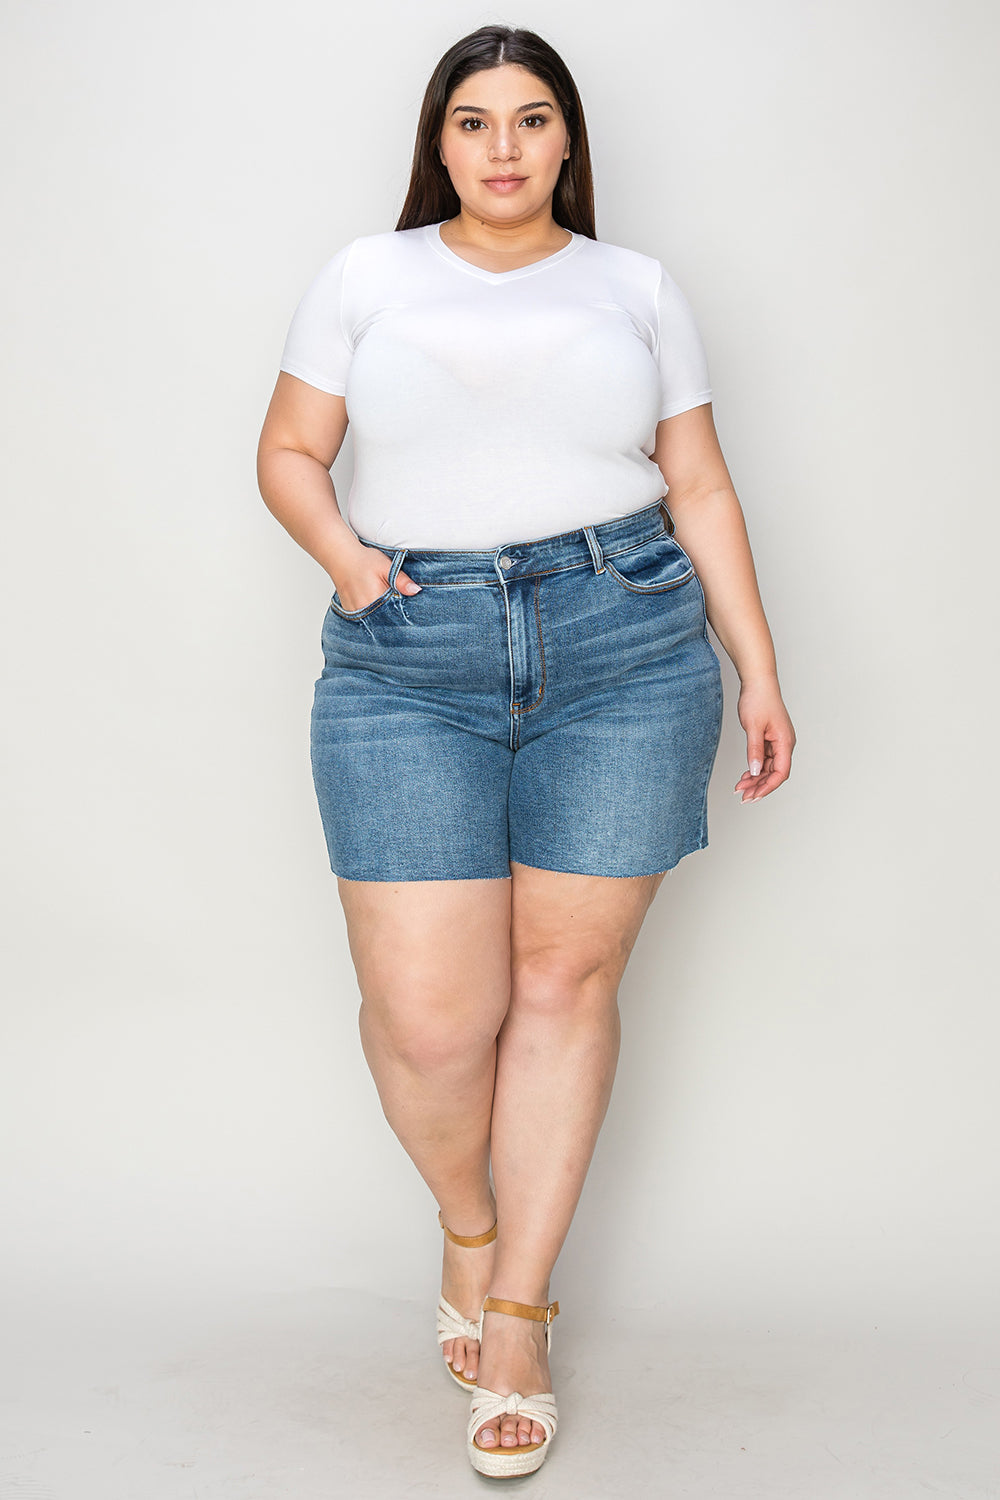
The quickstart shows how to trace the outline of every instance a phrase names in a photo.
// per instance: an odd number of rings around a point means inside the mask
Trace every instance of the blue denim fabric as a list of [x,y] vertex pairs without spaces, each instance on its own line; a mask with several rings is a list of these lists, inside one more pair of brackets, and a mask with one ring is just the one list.
[[[721,669],[708,637],[702,587],[659,502],[621,519],[486,551],[379,548],[392,560],[386,592],[360,610],[347,611],[334,592],[321,632],[325,664],[315,689],[310,738],[314,778],[332,870],[347,879],[385,881],[510,877],[509,860],[551,870],[617,877],[661,873],[707,842],[707,789],[721,734]],[[406,596],[394,587],[400,566],[423,590]]]

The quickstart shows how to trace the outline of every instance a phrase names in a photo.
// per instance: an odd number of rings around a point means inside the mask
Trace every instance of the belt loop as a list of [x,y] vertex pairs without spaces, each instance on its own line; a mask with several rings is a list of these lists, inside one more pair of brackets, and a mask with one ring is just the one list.
[[663,495],[658,503],[664,518],[665,528],[667,536],[673,536],[675,531],[675,524],[667,505],[667,495]]
[[401,566],[408,549],[404,547],[397,550],[394,554],[388,576],[388,588],[394,589],[396,576]]
[[599,574],[605,571],[602,548],[596,536],[595,529],[591,524],[583,528],[583,533],[588,545],[591,555],[595,572]]

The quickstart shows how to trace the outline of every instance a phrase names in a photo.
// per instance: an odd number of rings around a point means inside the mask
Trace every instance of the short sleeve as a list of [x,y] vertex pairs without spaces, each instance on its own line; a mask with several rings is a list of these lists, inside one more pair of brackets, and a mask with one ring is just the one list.
[[656,295],[658,330],[655,354],[660,372],[661,402],[657,421],[711,401],[712,397],[706,352],[691,308],[683,292],[661,264],[661,273]]
[[307,288],[294,312],[286,337],[279,368],[330,394],[345,396],[348,370],[354,350],[343,328],[342,310],[345,269],[352,247],[349,243],[324,265]]

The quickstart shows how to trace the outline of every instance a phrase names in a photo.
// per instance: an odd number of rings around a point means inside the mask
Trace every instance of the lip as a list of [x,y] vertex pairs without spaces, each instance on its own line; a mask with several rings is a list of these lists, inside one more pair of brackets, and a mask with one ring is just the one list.
[[483,179],[485,185],[495,191],[505,192],[512,191],[528,178],[509,174],[502,174],[488,179]]

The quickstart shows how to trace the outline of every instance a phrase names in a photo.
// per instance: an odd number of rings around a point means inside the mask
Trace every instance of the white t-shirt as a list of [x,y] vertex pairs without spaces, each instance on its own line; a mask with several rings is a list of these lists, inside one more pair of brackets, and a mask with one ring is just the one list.
[[576,233],[565,247],[527,267],[498,273],[471,265],[445,245],[435,225],[359,237],[340,249],[317,274],[294,311],[279,368],[326,392],[345,396],[354,445],[354,472],[345,518],[356,534],[386,547],[490,549],[624,516],[658,500],[667,487],[651,458],[657,421],[712,400],[706,354],[690,305],[657,259]]

